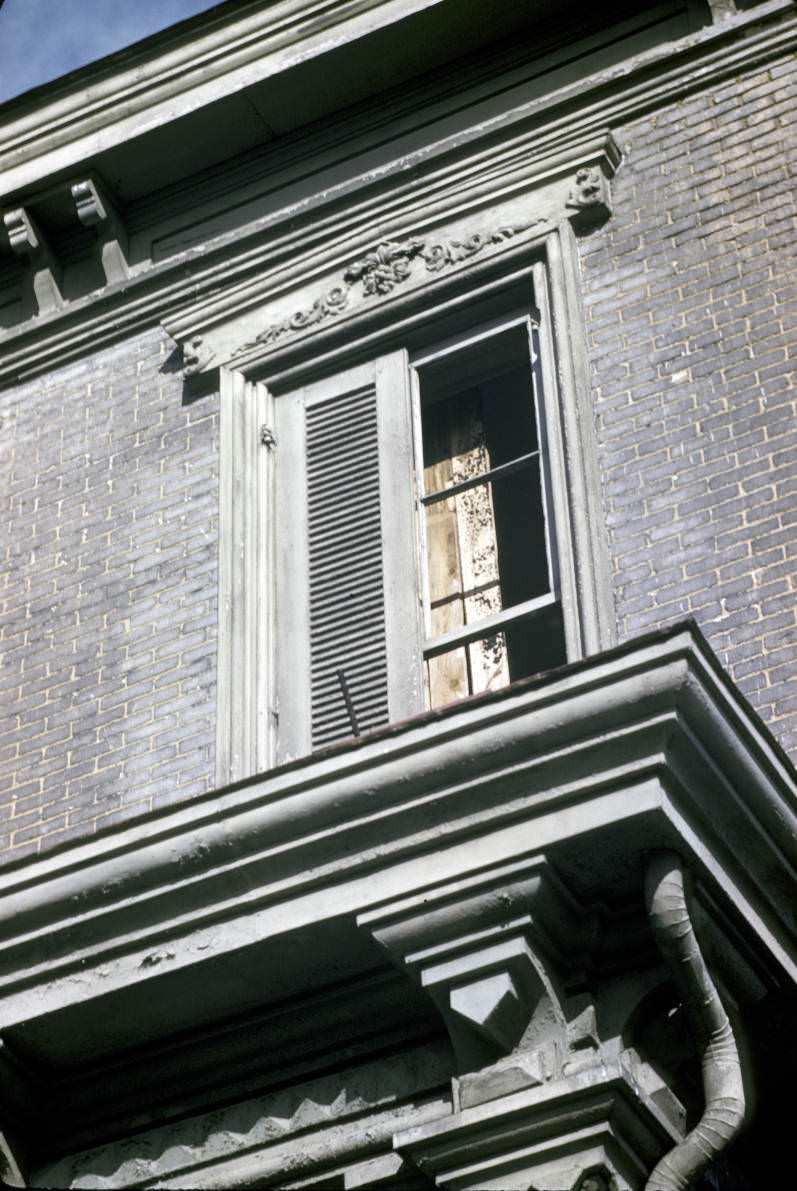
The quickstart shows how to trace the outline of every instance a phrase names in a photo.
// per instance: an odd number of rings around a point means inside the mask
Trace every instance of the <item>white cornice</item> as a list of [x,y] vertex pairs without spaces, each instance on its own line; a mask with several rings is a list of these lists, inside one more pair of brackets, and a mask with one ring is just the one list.
[[[54,99],[43,103],[39,89],[27,111],[24,98],[0,108],[0,172],[3,196],[18,192],[123,142],[244,88],[374,30],[436,5],[443,0],[283,0],[279,3],[255,6],[233,24],[208,19],[208,30],[163,46],[158,38],[149,54],[143,42],[140,60],[129,53],[117,57],[134,61],[113,69],[117,56],[69,76],[63,85],[53,84]],[[665,54],[733,38],[738,31],[769,24],[773,18],[793,13],[793,0],[768,0],[764,4],[695,33],[666,48]],[[635,58],[629,72],[656,61],[663,51],[654,49]],[[606,72],[618,77],[628,72],[625,66]]]
[[38,184],[54,174],[77,167],[88,158],[243,89],[374,30],[443,1],[439,0],[280,0],[276,3],[252,5],[235,23],[210,17],[192,38],[156,38],[143,43],[139,54],[127,52],[72,75],[61,86],[53,84],[54,99],[42,104],[38,90],[33,97],[35,105],[25,112],[24,99],[0,110],[0,172],[4,196]]

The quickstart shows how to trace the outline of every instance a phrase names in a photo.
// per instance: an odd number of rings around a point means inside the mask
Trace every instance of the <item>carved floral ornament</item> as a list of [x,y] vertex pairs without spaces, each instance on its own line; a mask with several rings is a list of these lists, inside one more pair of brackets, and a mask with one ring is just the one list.
[[[421,274],[437,274],[455,267],[493,246],[500,245],[533,228],[540,232],[550,231],[556,221],[553,213],[547,213],[523,222],[502,224],[490,230],[473,232],[460,238],[434,240],[422,235],[411,235],[401,240],[382,240],[345,267],[339,279],[305,307],[268,324],[253,337],[235,348],[228,358],[233,362],[259,348],[268,347],[286,336],[299,333],[341,314],[356,300],[386,297]],[[609,190],[607,177],[599,164],[580,168],[571,179],[564,202],[565,212],[574,222],[595,220],[609,214]],[[202,372],[215,357],[200,335],[193,335],[184,348],[184,369],[186,374]]]
[[472,257],[488,246],[501,243],[537,224],[548,223],[543,218],[520,225],[503,226],[489,233],[476,232],[464,239],[429,243],[424,238],[413,237],[400,241],[382,241],[346,268],[342,276],[342,282],[334,285],[308,307],[267,326],[252,339],[239,346],[232,354],[232,359],[245,355],[257,347],[269,345],[288,333],[301,331],[346,310],[353,296],[370,297],[388,295],[411,278],[417,261],[421,261],[427,273],[435,273]]

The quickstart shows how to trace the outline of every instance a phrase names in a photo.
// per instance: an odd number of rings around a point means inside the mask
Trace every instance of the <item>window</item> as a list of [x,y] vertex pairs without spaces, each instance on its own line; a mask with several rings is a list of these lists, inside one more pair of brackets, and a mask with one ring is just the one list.
[[545,429],[540,400],[536,329],[529,318],[519,318],[497,327],[472,333],[465,339],[448,344],[414,359],[416,483],[418,488],[426,702],[436,708],[471,693],[490,690],[564,662],[566,656],[551,519]]
[[376,728],[543,671],[612,644],[614,628],[601,519],[591,402],[578,303],[574,241],[567,227],[552,234],[537,259],[523,261],[510,286],[490,279],[439,301],[424,293],[401,324],[381,321],[377,334],[341,337],[319,365],[310,333],[294,368],[266,384],[235,371],[221,369],[220,609],[217,779],[220,785]]
[[467,310],[459,319],[468,329],[454,339],[409,353],[402,349],[277,397],[277,622],[278,760],[300,756],[382,725],[559,665],[567,658],[559,584],[537,324],[527,315],[516,315],[487,326],[467,327]]

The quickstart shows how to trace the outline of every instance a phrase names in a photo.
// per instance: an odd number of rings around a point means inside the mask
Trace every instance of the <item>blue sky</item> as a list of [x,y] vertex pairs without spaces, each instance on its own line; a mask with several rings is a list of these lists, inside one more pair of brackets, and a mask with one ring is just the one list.
[[39,84],[57,77],[197,13],[213,7],[213,0],[5,0],[0,9],[0,103]]

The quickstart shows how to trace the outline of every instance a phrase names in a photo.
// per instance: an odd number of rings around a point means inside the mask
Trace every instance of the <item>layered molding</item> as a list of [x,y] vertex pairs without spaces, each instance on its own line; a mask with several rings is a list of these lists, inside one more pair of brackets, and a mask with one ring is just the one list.
[[[176,100],[182,113],[207,108],[220,96],[239,92],[263,78],[287,72],[296,64],[313,58],[322,63],[328,51],[343,42],[352,42],[377,28],[400,27],[401,21],[434,5],[426,0],[348,0],[343,4],[320,0],[281,0],[264,12],[260,4],[252,0],[231,20],[227,14],[206,14],[188,28],[178,26],[112,57],[112,71],[105,60],[57,81],[50,89],[51,98],[36,92],[21,96],[8,111],[7,127],[0,135],[0,162],[7,194],[35,186],[56,171],[73,169],[78,162],[140,134],[142,127],[153,128],[174,121]],[[683,40],[693,47],[712,43],[748,23],[763,24],[791,7],[789,0],[772,0],[755,6],[755,13],[733,11],[735,6],[716,1],[715,25],[699,29]]]
[[[355,1110],[426,1088],[446,1088],[451,1067],[450,1047],[430,1007],[392,970],[382,970],[293,995],[288,1001],[256,1008],[240,1018],[190,1026],[190,1008],[182,1021],[191,1028],[159,1038],[154,1045],[132,1045],[118,1053],[47,1067],[7,1045],[0,1046],[1,1104],[4,1125],[15,1137],[35,1137],[39,1119],[48,1118],[47,1130],[32,1150],[40,1155],[91,1150],[122,1134],[151,1128],[153,1120],[170,1118],[176,1102],[179,1116],[192,1119],[181,1135],[181,1143],[196,1147],[201,1162],[204,1141],[233,1128],[241,1134],[241,1123],[264,1117],[265,1132],[277,1137],[304,1127],[314,1119],[312,1104],[328,1108],[315,1114],[318,1121],[342,1116],[341,1107],[360,1099]],[[328,1068],[331,1037],[346,1074],[326,1078],[323,1098],[300,1089]],[[396,1056],[380,1086],[373,1071],[374,1052]],[[221,1103],[238,1105],[221,1128],[214,1110]],[[253,1112],[252,1097],[263,1097],[268,1090],[272,1112]],[[362,1097],[364,1082],[378,1087],[378,1096]],[[234,979],[240,970],[234,955],[229,956],[229,974]],[[83,1045],[91,1048],[91,1030],[82,1035]],[[371,1072],[363,1082],[363,1066]],[[280,1095],[288,1087],[301,1090]]]
[[[524,271],[529,274],[534,256],[544,254],[546,242],[554,234],[569,241],[571,229],[602,221],[610,214],[609,181],[620,161],[620,151],[609,134],[588,147],[581,145],[577,161],[593,163],[575,168],[573,162],[547,161],[545,173],[530,178],[525,164],[521,181],[516,170],[503,172],[498,182],[492,176],[501,171],[493,160],[472,179],[450,175],[444,195],[421,196],[416,188],[410,197],[419,217],[424,214],[430,223],[414,222],[408,231],[400,224],[382,240],[361,237],[344,256],[336,240],[318,249],[299,274],[294,264],[247,283],[245,294],[237,288],[194,310],[188,320],[169,322],[168,331],[179,342],[184,334],[207,353],[207,372],[222,360],[247,374],[265,378],[273,389],[294,388],[328,369],[345,367],[357,352],[382,350],[386,344],[400,342],[407,329],[423,323],[431,309],[455,299],[475,298],[486,285],[507,288]],[[573,201],[577,178],[583,167],[601,178],[601,184],[577,205]],[[453,222],[442,222],[446,209],[453,207],[458,217]]]
[[[297,266],[275,275],[270,272],[247,284],[245,294],[236,288],[187,314],[167,322],[166,329],[177,342],[191,344],[184,366],[187,376],[226,362],[246,372],[255,369],[284,372],[286,362],[312,334],[314,364],[320,365],[317,330],[334,322],[350,353],[363,333],[358,323],[367,322],[367,328],[395,318],[393,300],[399,296],[422,301],[431,281],[443,280],[474,264],[501,257],[509,270],[520,250],[544,243],[545,237],[569,218],[579,227],[592,226],[611,215],[609,183],[620,161],[620,152],[611,135],[589,147],[581,147],[577,164],[546,162],[546,171],[536,178],[525,175],[520,190],[516,173],[501,179],[502,204],[495,193],[484,195],[481,173],[477,190],[459,176],[442,205],[438,197],[430,226],[397,231],[387,238],[362,242],[346,263],[333,268],[337,245],[315,255],[300,273],[303,284],[291,289]],[[460,217],[453,222],[441,223],[441,209],[455,201]],[[333,258],[332,272],[323,271]]]
[[627,1057],[610,1062],[603,1060],[581,1070],[578,1075],[541,1087],[528,1088],[490,1103],[461,1109],[449,1117],[405,1130],[394,1136],[395,1148],[433,1179],[436,1186],[453,1189],[482,1189],[486,1191],[637,1191],[659,1153],[681,1137],[641,1085]]
[[[720,975],[732,1002],[743,1007],[794,975],[793,871],[797,852],[797,788],[789,765],[690,627],[679,627],[534,680],[424,716],[96,836],[0,874],[0,1029],[4,1119],[60,1152],[94,1139],[128,1111],[149,1131],[172,1086],[185,1122],[183,1135],[168,1129],[167,1167],[159,1166],[156,1136],[142,1171],[161,1186],[237,1185],[259,1172],[359,1169],[373,1157],[387,1186],[403,1167],[387,1161],[390,1150],[447,1186],[571,1188],[590,1171],[630,1188],[680,1133],[678,1102],[624,1038],[625,1019],[666,978],[643,922],[642,884],[651,851],[674,848],[695,878],[703,919],[733,944]],[[339,1072],[319,1091],[297,1087],[239,1115],[200,1117],[205,1105],[189,1098],[218,1084],[226,1102],[255,1094],[256,1087],[232,1095],[230,1081],[258,1080],[258,1054],[276,1079],[310,1016],[316,1041],[343,1015],[353,1038],[371,1039],[357,1059],[421,1042],[412,1029],[424,991],[448,1023],[457,1055],[451,1095],[428,1086],[419,1099],[397,1097],[383,1115],[377,1100],[350,1099],[348,1077]],[[122,1169],[127,1141],[87,1156],[83,1171]],[[408,978],[407,990],[384,983],[380,951]],[[131,1089],[147,1089],[144,1109],[129,1105]],[[300,1129],[304,1167],[291,1166]],[[427,1024],[445,1071],[448,1052]],[[131,1185],[124,1170],[107,1185]],[[315,1022],[313,997],[325,1003]]]
[[[42,1168],[29,1186],[82,1188],[105,1186],[111,1172],[112,1186],[127,1188],[145,1186],[201,1188],[246,1187],[253,1175],[274,1185],[301,1186],[301,1174],[323,1165],[329,1178],[341,1163],[363,1167],[363,1186],[376,1186],[380,1150],[390,1149],[393,1134],[400,1121],[418,1127],[450,1111],[450,1100],[438,1091],[447,1081],[445,1055],[433,1047],[424,1047],[351,1068],[344,1073],[317,1078],[179,1122],[141,1132],[133,1155],[124,1144],[107,1144]],[[387,1166],[390,1175],[401,1172],[400,1158]],[[288,1168],[294,1179],[283,1179]]]
[[429,0],[334,0],[279,0],[264,11],[261,3],[251,0],[232,22],[228,14],[207,14],[194,23],[191,37],[178,26],[114,56],[116,69],[109,72],[106,61],[58,81],[52,88],[53,100],[42,103],[38,95],[21,97],[15,106],[23,112],[0,137],[0,161],[6,193],[37,184],[52,173],[74,167],[77,162],[140,135],[142,127],[151,129],[174,122],[178,104],[180,115],[206,108],[222,95],[231,95],[270,75],[279,74],[308,59],[319,58],[343,42],[355,40],[381,26],[387,27],[429,6]]
[[[296,276],[318,271],[314,255],[324,240],[337,255],[356,260],[357,250],[351,235],[364,225],[374,226],[385,206],[385,185],[392,177],[399,201],[407,204],[406,179],[411,175],[414,192],[436,173],[442,179],[453,160],[476,160],[501,142],[520,167],[529,166],[520,189],[541,172],[541,163],[561,153],[576,163],[585,144],[612,126],[790,50],[797,40],[797,20],[790,0],[774,0],[639,56],[626,63],[621,71],[611,68],[516,107],[463,135],[442,136],[421,150],[398,155],[376,172],[354,170],[345,182],[332,182],[307,200],[286,205],[235,231],[206,239],[200,250],[188,249],[159,264],[148,262],[132,268],[130,276],[0,336],[5,346],[0,383],[9,383],[30,376],[128,335],[160,319],[186,343],[193,338],[189,324],[194,321],[202,330],[204,298],[226,290],[237,309],[249,308],[248,280],[268,274],[281,275],[296,262]],[[433,221],[408,207],[403,218],[396,212],[393,236],[420,226],[433,226]],[[340,200],[347,202],[353,220],[349,231],[340,231]],[[361,249],[368,250],[369,243],[359,231]],[[495,159],[505,172],[507,157]]]
[[[695,630],[681,627],[564,668],[556,674],[417,718],[142,820],[0,874],[3,935],[0,951],[0,1004],[4,1027],[85,999],[91,970],[102,966],[105,992],[146,983],[265,938],[347,913],[357,914],[427,886],[430,850],[439,882],[527,855],[529,833],[561,873],[568,871],[566,842],[588,836],[594,841],[581,859],[573,896],[591,902],[609,878],[616,893],[639,888],[641,856],[674,840],[741,935],[794,975],[789,940],[795,932],[790,865],[797,856],[797,793],[792,769],[764,729],[733,691]],[[623,848],[623,872],[609,862]],[[613,840],[609,853],[600,851],[605,835]]]

